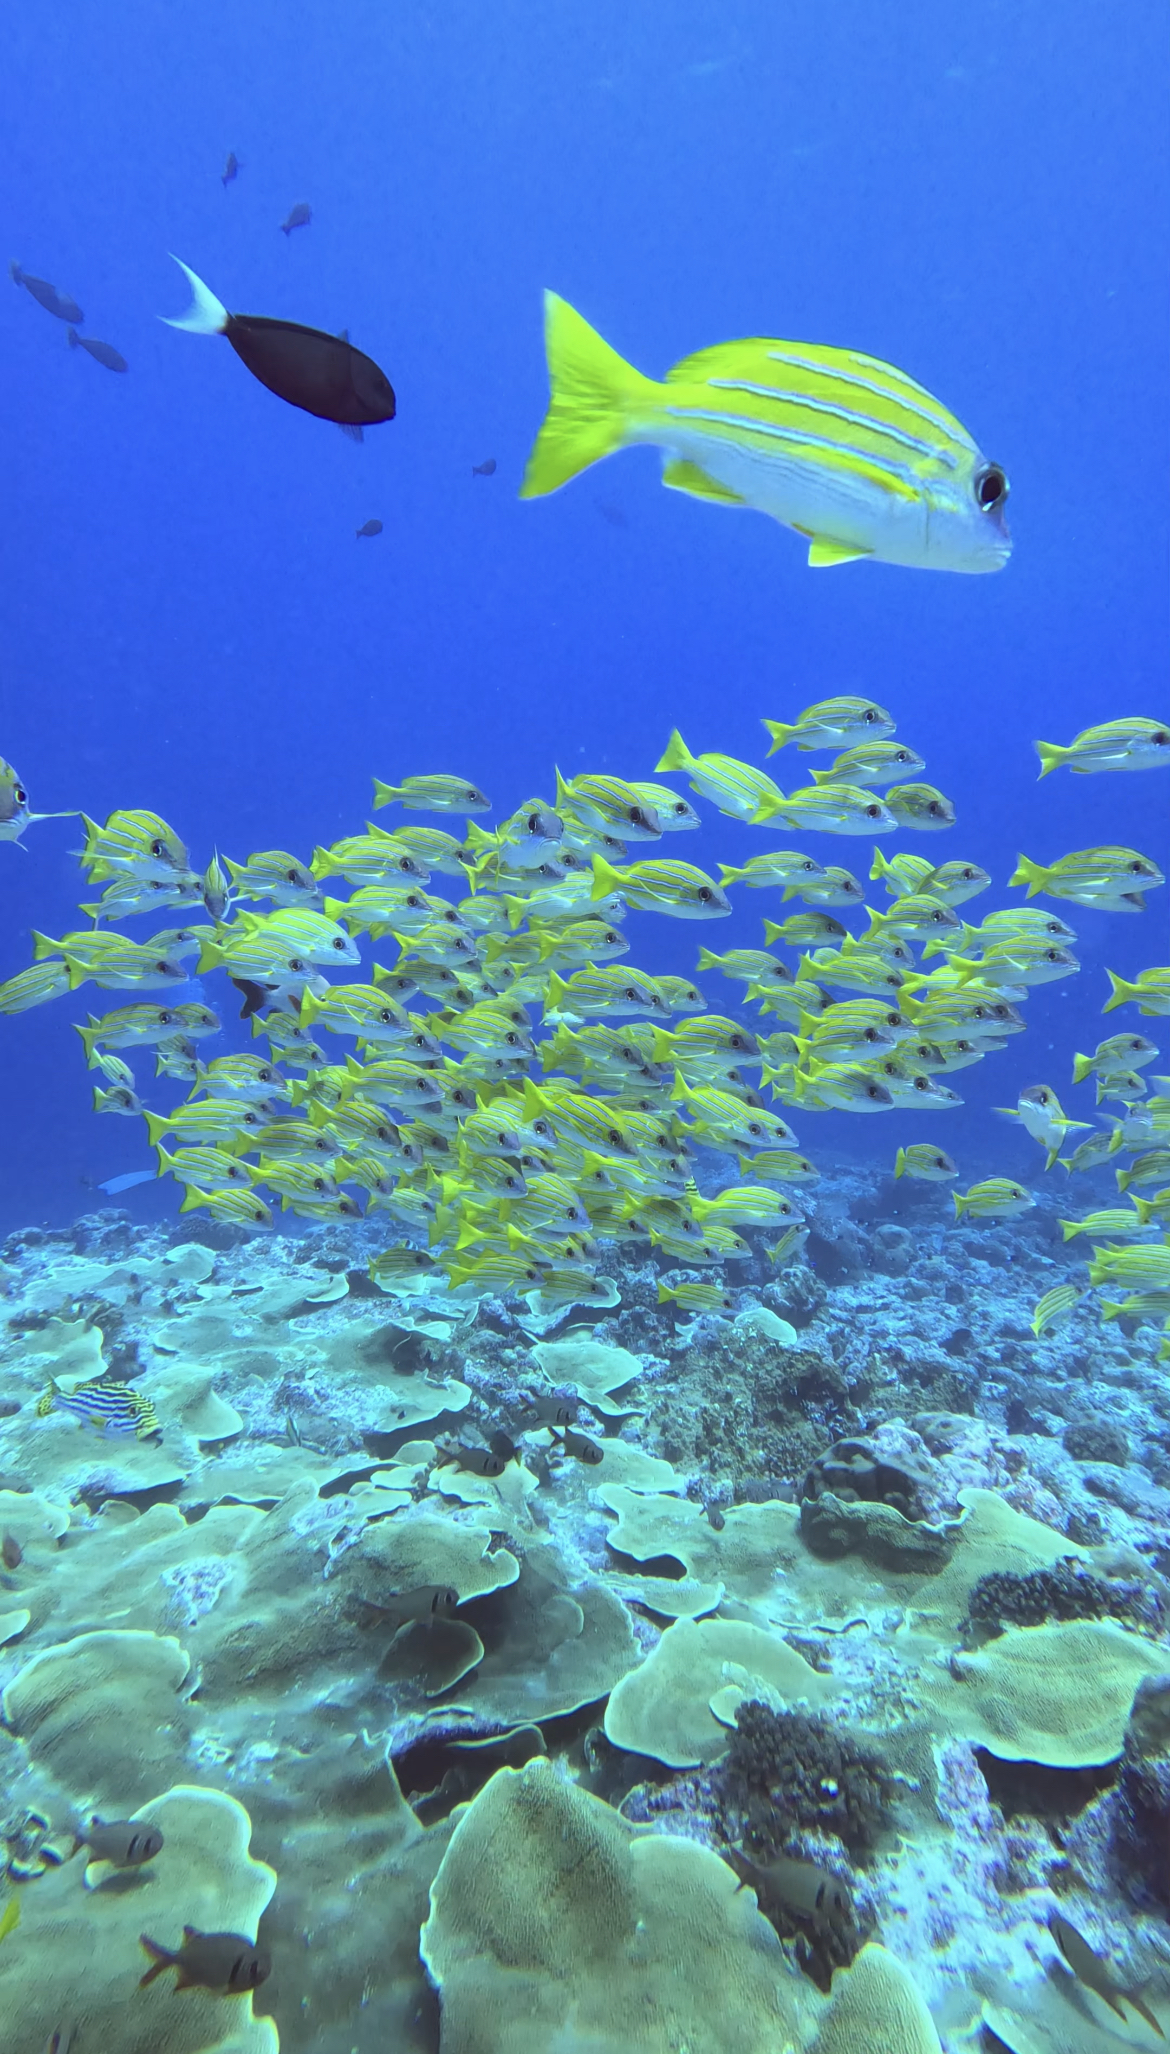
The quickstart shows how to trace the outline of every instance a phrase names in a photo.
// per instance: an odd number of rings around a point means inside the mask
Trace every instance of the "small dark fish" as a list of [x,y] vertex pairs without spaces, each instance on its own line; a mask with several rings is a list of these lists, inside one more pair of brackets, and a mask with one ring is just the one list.
[[69,323],[82,324],[84,317],[82,311],[76,302],[68,295],[59,293],[52,284],[24,272],[18,263],[10,262],[10,274],[15,284],[24,287],[30,294],[47,312]]
[[300,202],[293,206],[285,222],[281,224],[281,229],[287,236],[294,230],[309,225],[312,218],[312,209],[308,203]]
[[71,349],[82,348],[95,360],[111,371],[125,373],[128,369],[128,363],[114,347],[100,340],[79,335],[75,327],[71,325],[68,330],[68,341]]
[[232,151],[228,153],[223,173],[221,175],[221,182],[224,187],[235,180],[241,167],[238,159],[235,153]]
[[86,1830],[76,1835],[75,1851],[83,1845],[88,1847],[90,1861],[105,1861],[118,1868],[138,1867],[155,1858],[164,1844],[163,1834],[157,1827],[146,1823],[130,1821],[104,1821],[95,1815]]
[[594,1466],[601,1463],[604,1458],[604,1451],[598,1443],[567,1425],[555,1431],[566,1454],[587,1465]]
[[13,1571],[20,1567],[23,1560],[23,1551],[19,1542],[11,1532],[6,1532],[0,1545],[0,1560],[6,1570]]
[[840,1879],[819,1865],[791,1857],[781,1856],[765,1864],[758,1864],[737,1848],[729,1848],[724,1856],[739,1878],[739,1887],[753,1887],[762,1908],[768,1903],[810,1919],[818,1932],[849,1921],[852,1909],[849,1892]]
[[1123,2020],[1126,2016],[1123,2005],[1127,2003],[1162,2037],[1166,2035],[1160,2023],[1142,2001],[1119,1984],[1108,1965],[1089,1945],[1079,1931],[1056,1910],[1051,1910],[1048,1921],[1049,1930],[1067,1964],[1078,1981],[1093,1991]]
[[495,457],[490,457],[482,463],[472,466],[472,475],[486,477],[494,475],[497,468],[497,463]]
[[504,1460],[490,1449],[459,1444],[455,1446],[442,1446],[438,1451],[440,1459],[438,1466],[456,1466],[469,1473],[489,1478],[499,1477],[506,1465]]
[[490,1451],[501,1458],[505,1465],[509,1462],[518,1458],[518,1451],[515,1444],[507,1433],[501,1429],[492,1433],[488,1444]]
[[383,532],[383,522],[378,519],[369,519],[355,533],[358,538],[377,536]]
[[562,1427],[573,1424],[577,1416],[579,1401],[575,1399],[564,1400],[554,1395],[541,1394],[530,1398],[531,1410],[536,1420],[543,1425]]
[[303,325],[267,317],[230,314],[195,274],[177,258],[191,285],[194,299],[188,312],[166,324],[197,334],[224,336],[256,379],[285,401],[319,418],[331,420],[350,432],[394,418],[397,404],[392,386],[379,366],[344,337]]
[[71,2023],[56,2028],[50,2035],[44,2050],[44,2054],[70,2054],[76,2034],[76,2027]]
[[183,1944],[175,1952],[153,1941],[143,1932],[139,1942],[153,1958],[152,1965],[140,1979],[139,1988],[145,1987],[171,1966],[177,1967],[176,1991],[194,1987],[203,1987],[217,1994],[244,1994],[253,1990],[266,1980],[272,1971],[269,1952],[241,1935],[229,1932],[205,1933],[185,1924]]
[[396,1630],[410,1623],[430,1624],[453,1613],[460,1602],[457,1590],[451,1586],[427,1584],[406,1592],[390,1594],[389,1602],[377,1602],[363,1598],[361,1602],[370,1610],[394,1622]]

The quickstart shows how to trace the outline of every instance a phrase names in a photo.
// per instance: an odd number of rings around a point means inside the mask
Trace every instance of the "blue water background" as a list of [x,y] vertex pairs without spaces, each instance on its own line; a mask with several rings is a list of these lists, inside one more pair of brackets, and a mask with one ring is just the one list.
[[[42,807],[156,807],[188,838],[195,859],[284,845],[302,855],[368,818],[371,777],[447,768],[479,780],[503,811],[553,787],[553,765],[648,777],[674,724],[692,746],[764,760],[761,722],[833,692],[865,692],[889,706],[960,814],[951,834],[885,838],[882,847],[982,861],[997,881],[974,915],[1002,903],[1013,859],[1124,839],[1170,866],[1170,778],[1037,778],[1031,744],[1122,713],[1167,716],[1167,347],[1170,57],[1162,1],[891,5],[561,0],[551,9],[513,4],[140,5],[8,9],[0,34],[2,250],[82,301],[87,327],[130,359],[125,378],[68,349],[64,326],[0,282],[6,488],[0,498],[4,598],[0,741]],[[904,366],[949,405],[1011,476],[1012,563],[994,578],[933,575],[862,564],[810,573],[796,536],[660,489],[653,451],[623,453],[550,500],[522,505],[515,492],[546,399],[539,295],[546,284],[566,295],[638,367],[655,374],[697,347],[753,332],[857,346]],[[948,1116],[794,1116],[803,1146],[828,1159],[890,1160],[898,1140],[939,1139],[970,1172],[1038,1173],[1033,1144],[987,1113],[1042,1078],[1084,1115],[1090,1093],[1067,1090],[1072,1051],[1100,1038],[1105,962],[1124,972],[1168,959],[1165,890],[1142,920],[1074,912],[1084,972],[1031,998],[1026,1036],[958,1081],[968,1107]],[[138,1123],[94,1118],[73,1020],[123,1000],[89,990],[0,1026],[0,1227],[71,1217],[94,1203],[93,1181],[149,1161]],[[391,373],[401,412],[360,447],[266,394],[224,345],[160,326],[187,298],[168,251],[182,255],[231,307],[349,330]],[[26,852],[0,845],[0,977],[30,960],[29,931],[77,924],[76,822],[32,829]],[[691,970],[697,946],[754,942],[773,895],[739,892],[734,917],[708,929],[632,916],[633,962]],[[704,807],[706,830],[669,851],[713,866],[793,839],[740,828]],[[816,835],[813,853],[867,873],[871,843]],[[142,1218],[175,1208],[166,1185],[128,1200]],[[296,200],[312,203],[313,226],[286,238],[278,226]],[[790,790],[816,759],[788,754],[772,763]],[[708,978],[709,1002],[725,1008],[737,988]],[[226,190],[219,175],[229,148],[244,167]],[[377,542],[354,541],[368,517],[386,523]]]

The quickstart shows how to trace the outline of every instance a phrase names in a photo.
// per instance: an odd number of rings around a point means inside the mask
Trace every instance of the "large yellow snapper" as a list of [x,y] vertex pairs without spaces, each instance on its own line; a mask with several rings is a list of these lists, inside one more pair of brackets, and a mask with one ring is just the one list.
[[[333,874],[395,864],[408,836],[454,880],[449,897],[367,882],[319,912],[305,905],[316,879],[300,859],[269,850],[233,866],[219,920],[191,931],[204,970],[224,974],[271,1053],[202,1063],[193,1039],[218,1032],[219,1017],[200,1002],[127,1005],[79,1029],[89,1063],[117,1083],[132,1118],[140,1109],[131,1068],[111,1051],[150,1053],[156,1072],[193,1083],[184,1107],[146,1119],[161,1174],[173,1174],[191,1207],[261,1228],[270,1223],[262,1192],[309,1219],[348,1220],[387,1211],[397,1238],[370,1265],[383,1291],[525,1298],[542,1321],[580,1304],[606,1310],[619,1296],[603,1269],[624,1242],[646,1241],[685,1270],[724,1269],[752,1251],[736,1227],[786,1226],[772,1259],[799,1260],[805,1237],[798,1190],[818,1173],[765,1092],[804,1121],[823,1110],[939,1112],[960,1099],[937,1079],[1008,1046],[1035,977],[1029,951],[1055,948],[1068,975],[1078,966],[1048,931],[1052,916],[1009,906],[973,930],[949,910],[991,883],[976,864],[876,854],[871,874],[890,894],[884,914],[843,893],[831,903],[861,916],[861,940],[822,913],[840,946],[801,956],[812,916],[764,922],[765,938],[792,947],[791,963],[762,949],[699,950],[699,968],[748,985],[746,1003],[784,1020],[784,1032],[761,1034],[711,1008],[697,985],[610,960],[631,950],[626,919],[721,917],[731,902],[707,872],[649,849],[669,820],[670,788],[628,784],[609,774],[559,780],[557,805],[530,798],[493,835],[414,829],[356,837],[323,854]],[[186,846],[158,815],[121,812],[87,828],[83,868],[114,886],[100,901],[106,921],[151,911],[143,866],[186,867]],[[1170,1085],[1155,1076],[1155,1094],[1062,1160],[1069,1173],[1109,1155],[1141,1157],[1117,1185],[1170,1183]],[[135,983],[136,945],[99,928],[55,940],[37,935],[38,965],[0,985],[0,1015],[62,996],[84,952],[120,951],[121,982]],[[831,700],[767,727],[774,747],[831,751],[892,719],[868,700]],[[724,755],[693,757],[679,743],[671,762],[710,805],[743,815],[756,770]],[[778,901],[829,873],[796,848],[721,871],[725,882],[771,888]],[[1001,1175],[954,1196],[954,1212],[993,1226],[1034,1203],[1027,1188]],[[1015,1108],[1054,1164],[1078,1121],[1065,1117],[1049,1085],[1029,1085]],[[440,776],[377,788],[381,804],[452,810],[456,791],[475,806],[479,788]],[[1076,1059],[1076,1081],[1155,1060],[1157,1045],[1133,1030]],[[1163,1235],[1169,1213],[1160,1191],[1124,1217],[1092,1215],[1067,1230]],[[1155,966],[1115,988],[1107,1007],[1135,1002],[1146,1015],[1170,1010],[1170,970]],[[942,1148],[906,1137],[894,1172],[949,1182],[957,1170]],[[726,1309],[727,1283],[669,1288],[665,1301],[691,1311]],[[736,1157],[741,1183],[699,1189],[695,1171],[716,1156]],[[1089,1281],[1131,1281],[1126,1266],[1096,1247]],[[362,962],[374,936],[394,942],[394,963]],[[624,808],[637,839],[632,852],[615,835]],[[978,961],[958,951],[977,937],[985,945]],[[1153,1252],[1138,1281],[1165,1268]],[[831,776],[809,788],[831,796]]]
[[1002,467],[986,459],[966,430],[924,387],[888,363],[856,350],[757,338],[720,344],[683,359],[658,383],[627,364],[567,302],[550,292],[545,294],[545,336],[550,386],[549,410],[529,459],[520,496],[547,495],[601,457],[642,442],[662,449],[664,484],[715,504],[759,510],[808,538],[810,566],[827,566],[862,557],[910,567],[969,572],[998,571],[1012,548],[1004,514],[1009,485]]

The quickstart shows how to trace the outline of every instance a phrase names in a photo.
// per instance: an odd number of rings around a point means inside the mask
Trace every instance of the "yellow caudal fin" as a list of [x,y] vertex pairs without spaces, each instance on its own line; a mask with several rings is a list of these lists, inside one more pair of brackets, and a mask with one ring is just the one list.
[[695,761],[678,730],[672,730],[668,743],[656,766],[656,771],[688,771],[694,766]]
[[520,491],[520,498],[542,496],[559,488],[578,473],[624,445],[631,402],[650,399],[658,389],[619,356],[568,303],[552,292],[545,292],[545,340],[550,390],[549,408],[531,452]]
[[1018,858],[1017,868],[1008,880],[1009,887],[1027,884],[1027,898],[1032,897],[1042,890],[1046,881],[1047,873],[1043,867],[1022,854]]
[[1040,779],[1070,759],[1076,753],[1071,749],[1037,740],[1034,745],[1041,762]]

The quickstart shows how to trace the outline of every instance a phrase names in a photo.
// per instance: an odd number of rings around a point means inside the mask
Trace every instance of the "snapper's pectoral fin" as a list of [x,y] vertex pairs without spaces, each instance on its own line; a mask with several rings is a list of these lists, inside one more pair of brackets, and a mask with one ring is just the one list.
[[808,559],[809,567],[827,567],[868,556],[874,552],[840,542],[830,537],[813,535],[810,539]]
[[746,503],[743,498],[714,479],[697,465],[685,459],[669,457],[663,462],[662,485],[705,499],[733,506],[741,506]]

